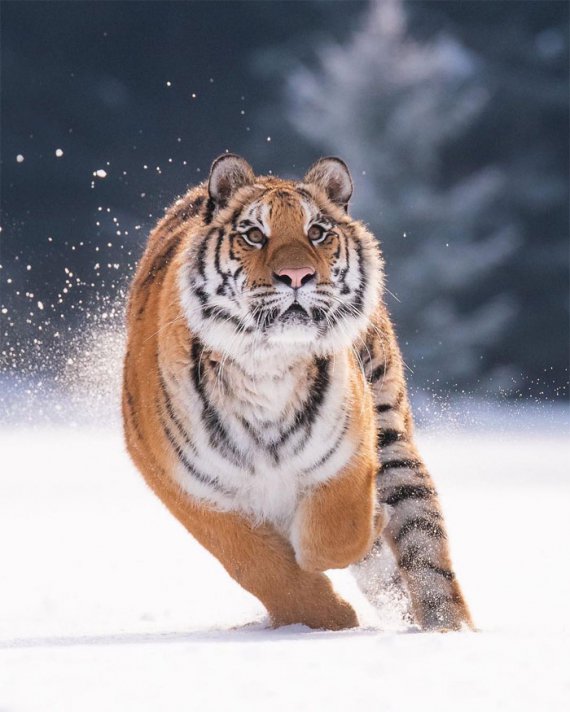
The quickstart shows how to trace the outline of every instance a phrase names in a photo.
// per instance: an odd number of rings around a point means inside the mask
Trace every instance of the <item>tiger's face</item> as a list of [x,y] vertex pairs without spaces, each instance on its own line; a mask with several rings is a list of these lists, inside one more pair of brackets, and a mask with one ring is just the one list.
[[212,221],[197,238],[193,237],[185,255],[179,281],[184,312],[191,329],[208,347],[232,357],[308,354],[327,355],[354,344],[367,328],[379,301],[382,284],[382,262],[376,240],[360,223],[352,220],[345,209],[352,191],[352,182],[346,165],[338,159],[321,159],[300,183],[272,178],[256,178],[248,164],[238,156],[226,155],[213,164],[209,182],[210,205],[214,213]]

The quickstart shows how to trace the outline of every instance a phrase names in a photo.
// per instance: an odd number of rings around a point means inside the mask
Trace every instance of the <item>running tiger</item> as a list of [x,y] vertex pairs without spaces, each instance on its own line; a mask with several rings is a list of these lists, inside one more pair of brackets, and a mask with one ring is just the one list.
[[423,629],[453,630],[473,625],[451,565],[445,529],[434,485],[416,449],[400,351],[383,298],[383,261],[376,238],[347,212],[353,183],[347,166],[338,157],[318,160],[301,182],[257,175],[243,158],[228,153],[214,161],[208,181],[193,188],[168,211],[151,234],[131,288],[127,318],[128,334],[122,402],[126,443],[131,456],[151,488],[191,534],[220,561],[231,576],[265,605],[274,626],[301,623],[313,628],[342,629],[359,625],[354,609],[335,592],[324,571],[354,564],[359,582],[368,576],[382,541],[387,543],[395,558],[415,622]]

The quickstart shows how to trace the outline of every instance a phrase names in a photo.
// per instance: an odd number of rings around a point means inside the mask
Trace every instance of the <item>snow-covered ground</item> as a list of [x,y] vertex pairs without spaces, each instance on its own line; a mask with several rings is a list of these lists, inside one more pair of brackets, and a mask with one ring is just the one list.
[[359,610],[362,628],[339,633],[310,631],[298,626],[270,631],[261,605],[232,581],[214,559],[200,548],[150,493],[126,456],[118,428],[1,428],[0,437],[0,712],[99,712],[159,710],[404,710],[566,710],[570,696],[569,632],[570,446],[565,420],[518,429],[515,417],[488,429],[448,428],[421,433],[419,439],[442,496],[457,571],[480,632],[441,635],[391,629],[390,619],[380,620],[360,595],[348,572],[335,572],[332,579]]

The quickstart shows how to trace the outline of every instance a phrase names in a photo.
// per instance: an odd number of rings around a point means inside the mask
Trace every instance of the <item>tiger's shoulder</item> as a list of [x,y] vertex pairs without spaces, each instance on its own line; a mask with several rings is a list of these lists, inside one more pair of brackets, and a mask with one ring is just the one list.
[[149,234],[143,255],[139,262],[131,288],[131,297],[139,290],[149,286],[164,270],[182,246],[185,238],[208,223],[208,215],[210,208],[206,185],[202,183],[190,189],[185,195],[173,202],[164,215]]

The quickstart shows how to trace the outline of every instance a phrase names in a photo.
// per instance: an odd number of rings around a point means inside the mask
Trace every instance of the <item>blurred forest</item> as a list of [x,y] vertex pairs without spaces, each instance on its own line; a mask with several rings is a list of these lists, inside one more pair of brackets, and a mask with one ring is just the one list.
[[1,187],[2,221],[0,264],[1,350],[3,377],[54,379],[67,366],[72,342],[93,327],[120,322],[125,289],[150,227],[175,197],[206,176],[212,159],[227,150],[245,155],[257,171],[299,177],[320,154],[338,154],[348,162],[357,183],[351,212],[369,223],[380,240],[387,262],[389,300],[414,386],[431,390],[551,398],[567,393],[569,350],[569,4],[553,0],[324,2],[276,2],[1,2]]

